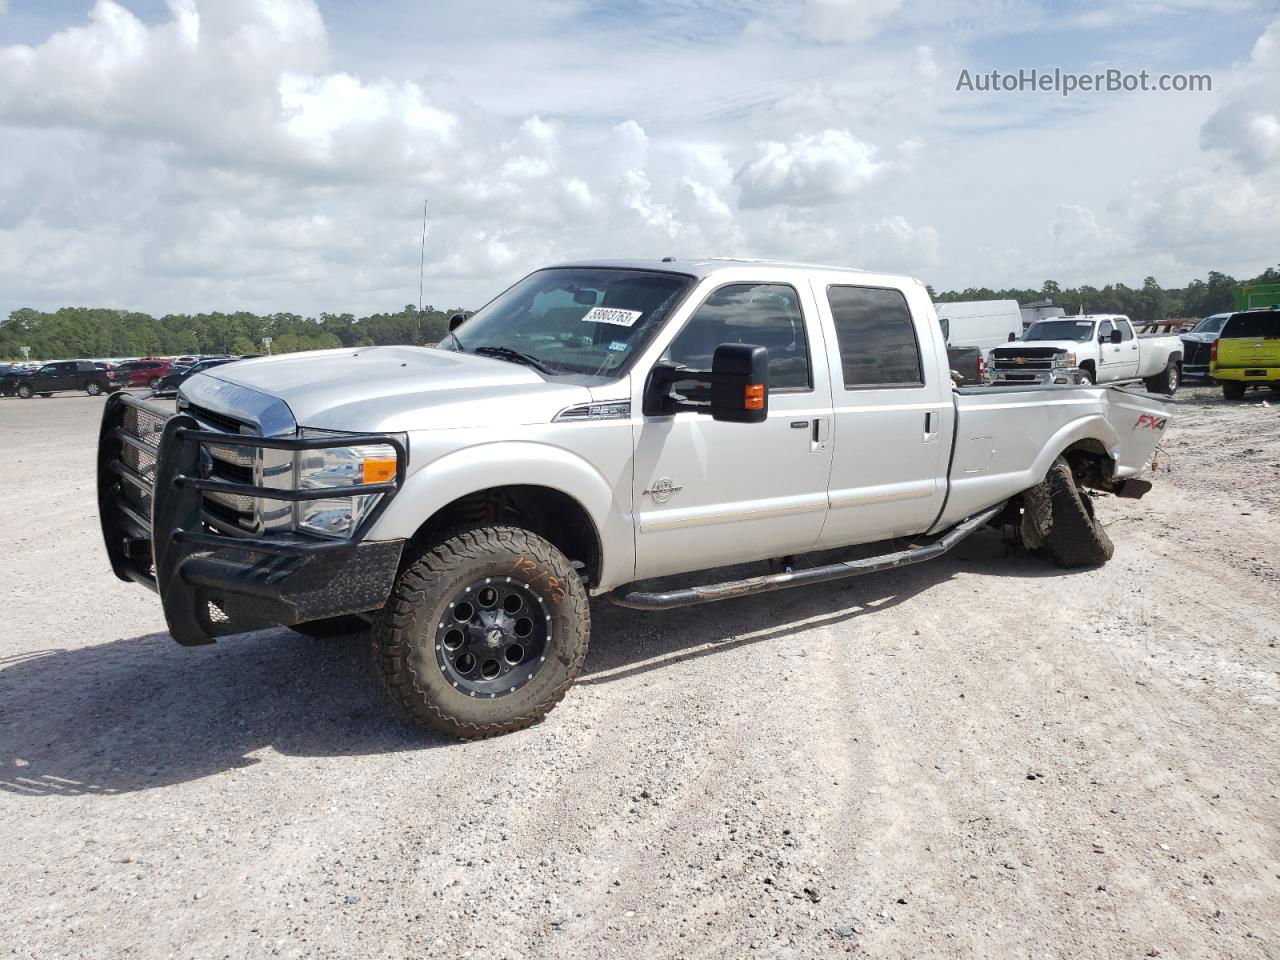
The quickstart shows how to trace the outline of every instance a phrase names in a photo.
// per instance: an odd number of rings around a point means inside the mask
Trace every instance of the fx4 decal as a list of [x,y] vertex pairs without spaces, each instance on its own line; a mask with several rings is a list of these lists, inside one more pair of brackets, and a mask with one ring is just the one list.
[[1140,428],[1144,428],[1161,431],[1166,427],[1167,421],[1167,417],[1157,417],[1147,414],[1142,414],[1135,423],[1135,429]]

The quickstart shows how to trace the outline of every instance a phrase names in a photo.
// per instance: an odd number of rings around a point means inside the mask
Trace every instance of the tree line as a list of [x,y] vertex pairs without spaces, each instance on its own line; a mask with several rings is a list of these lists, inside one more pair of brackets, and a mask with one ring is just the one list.
[[[356,317],[349,313],[321,313],[317,318],[288,313],[261,315],[248,312],[151,315],[139,312],[113,309],[69,307],[47,312],[22,307],[0,322],[0,359],[21,359],[21,347],[29,346],[31,360],[86,357],[176,356],[194,354],[250,354],[266,352],[264,338],[271,338],[271,353],[330,348],[437,342],[447,334],[448,317],[463,310],[407,305],[398,312]],[[1174,318],[1198,318],[1233,309],[1233,291],[1239,284],[1280,283],[1280,265],[1242,282],[1217,270],[1180,288],[1163,288],[1154,277],[1147,277],[1140,288],[1114,282],[1100,288],[1087,285],[1065,288],[1050,279],[1038,289],[967,288],[957,291],[930,292],[936,302],[1013,299],[1023,304],[1047,298],[1070,313],[1122,313],[1141,323]]]
[[13,311],[7,320],[0,320],[0,359],[22,359],[21,346],[30,347],[30,359],[174,356],[197,354],[265,354],[264,338],[271,338],[270,353],[280,353],[329,348],[432,343],[446,336],[449,316],[462,310],[408,305],[398,312],[374,314],[358,318],[349,313],[323,313],[313,318],[285,312],[263,315],[248,312],[151,315],[135,311],[101,308],[65,307],[49,313],[24,307]]
[[1237,286],[1262,283],[1280,283],[1280,266],[1268,268],[1255,278],[1239,280],[1218,271],[1210,271],[1206,280],[1194,279],[1186,287],[1164,289],[1154,277],[1146,277],[1141,287],[1130,287],[1122,283],[1112,283],[1100,288],[1086,285],[1065,288],[1053,280],[1047,281],[1038,289],[1010,289],[970,288],[960,291],[930,292],[936,302],[949,302],[998,299],[1013,299],[1024,305],[1039,300],[1048,299],[1065,309],[1068,314],[1085,313],[1116,313],[1126,315],[1139,324],[1169,319],[1198,318],[1234,310],[1234,291]]

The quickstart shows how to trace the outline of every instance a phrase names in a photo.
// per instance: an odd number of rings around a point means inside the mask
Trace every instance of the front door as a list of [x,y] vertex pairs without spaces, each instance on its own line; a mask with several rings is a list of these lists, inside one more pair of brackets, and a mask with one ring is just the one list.
[[634,465],[637,579],[803,552],[815,546],[826,514],[826,493],[832,455],[830,386],[824,365],[816,369],[812,359],[824,350],[810,291],[787,284],[743,282],[725,284],[710,292],[666,350],[661,361],[709,371],[715,347],[725,342],[764,345],[769,351],[769,418],[760,424],[722,423],[696,412],[644,418],[638,430]]
[[1104,320],[1099,323],[1097,334],[1099,345],[1099,366],[1097,379],[1099,383],[1115,381],[1122,378],[1124,363],[1121,354],[1122,344],[1112,344],[1111,337],[1117,326],[1110,320]]

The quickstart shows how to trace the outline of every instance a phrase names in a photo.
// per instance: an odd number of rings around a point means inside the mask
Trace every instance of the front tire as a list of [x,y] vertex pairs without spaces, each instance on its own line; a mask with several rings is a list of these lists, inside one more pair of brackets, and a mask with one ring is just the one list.
[[1080,370],[1081,383],[1084,385],[1095,385],[1096,381],[1096,377],[1094,372],[1091,368],[1085,367]]
[[1239,401],[1243,399],[1245,395],[1247,387],[1246,383],[1239,381],[1229,381],[1221,381],[1224,398],[1229,401]]
[[157,389],[160,383],[161,378],[155,377],[148,380],[148,387],[153,391]]
[[1095,515],[1091,496],[1077,487],[1070,465],[1064,457],[1054,460],[1044,481],[1024,493],[1021,532],[1024,544],[1056,565],[1065,568],[1098,566],[1106,563],[1114,554],[1114,545]]
[[551,543],[526,529],[494,525],[460,532],[424,550],[401,572],[385,607],[375,620],[372,636],[375,661],[387,691],[416,724],[463,739],[485,738],[521,729],[538,722],[558,703],[580,671],[589,643],[590,617],[586,588],[569,560]]
[[1159,375],[1145,379],[1144,384],[1148,392],[1164,394],[1170,396],[1175,394],[1180,383],[1180,368],[1176,361],[1170,360],[1167,366]]

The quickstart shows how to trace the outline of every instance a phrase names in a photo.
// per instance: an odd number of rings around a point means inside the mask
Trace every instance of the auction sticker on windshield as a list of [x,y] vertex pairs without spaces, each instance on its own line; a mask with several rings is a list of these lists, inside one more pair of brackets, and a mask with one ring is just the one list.
[[627,327],[631,327],[641,317],[643,312],[625,309],[597,306],[588,311],[581,319],[585,322],[603,323]]

